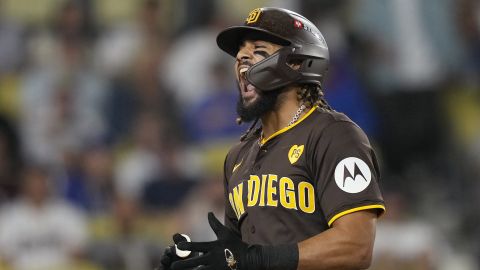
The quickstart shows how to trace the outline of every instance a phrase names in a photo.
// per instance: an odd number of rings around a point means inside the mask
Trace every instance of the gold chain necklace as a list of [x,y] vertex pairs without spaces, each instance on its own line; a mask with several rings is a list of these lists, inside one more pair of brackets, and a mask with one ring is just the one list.
[[305,109],[306,107],[303,103],[299,108],[295,114],[292,119],[287,126],[287,127],[292,125],[296,122],[297,122],[301,114]]
[[[297,122],[300,117],[300,116],[302,113],[306,108],[306,107],[303,103],[298,109],[292,119],[288,124],[287,127],[291,126],[292,125]],[[263,145],[262,142],[264,138],[263,131],[262,132],[258,141],[258,143],[261,147]]]

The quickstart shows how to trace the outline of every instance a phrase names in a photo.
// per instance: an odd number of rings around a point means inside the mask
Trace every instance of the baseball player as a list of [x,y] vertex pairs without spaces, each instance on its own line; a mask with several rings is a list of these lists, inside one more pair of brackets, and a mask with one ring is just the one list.
[[187,242],[176,234],[174,238],[177,249],[193,252],[183,259],[168,250],[163,257],[162,264],[164,269],[179,270],[197,268],[212,270],[247,270],[266,269],[270,270],[321,269],[364,269],[369,268],[374,240],[376,219],[385,210],[384,203],[378,184],[379,172],[375,154],[364,132],[346,116],[333,110],[323,98],[322,84],[328,65],[329,55],[326,43],[318,28],[304,17],[289,10],[277,8],[259,8],[250,12],[243,25],[227,28],[218,35],[217,43],[220,48],[235,58],[235,71],[238,83],[240,96],[237,108],[240,121],[253,123],[240,142],[231,149],[224,162],[225,208],[225,225],[219,222],[212,213],[208,213],[208,221],[219,239],[211,242]]

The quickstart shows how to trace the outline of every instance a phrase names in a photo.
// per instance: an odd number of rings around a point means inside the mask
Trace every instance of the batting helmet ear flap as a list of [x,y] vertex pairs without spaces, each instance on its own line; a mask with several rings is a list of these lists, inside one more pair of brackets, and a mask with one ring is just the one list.
[[246,74],[246,79],[259,90],[264,91],[271,91],[285,86],[289,84],[293,81],[298,81],[301,77],[299,73],[290,67],[287,63],[287,57],[296,49],[292,47],[283,47],[275,53],[263,60],[250,67]]
[[300,77],[297,83],[313,84],[317,84],[321,86],[321,82],[322,82],[328,69],[329,61],[329,56],[328,49],[320,47],[314,44],[303,44],[297,47],[294,51],[289,57],[289,60],[300,60],[303,62],[298,70]]
[[[281,88],[292,83],[301,83],[316,84],[320,85],[323,80],[324,75],[328,65],[328,61],[329,57],[327,49],[319,49],[318,45],[308,44],[304,44],[300,46],[288,46],[282,48],[267,58],[250,67],[246,74],[246,79],[259,90],[264,91],[269,91]],[[298,60],[301,62],[299,69],[293,69],[289,64]]]

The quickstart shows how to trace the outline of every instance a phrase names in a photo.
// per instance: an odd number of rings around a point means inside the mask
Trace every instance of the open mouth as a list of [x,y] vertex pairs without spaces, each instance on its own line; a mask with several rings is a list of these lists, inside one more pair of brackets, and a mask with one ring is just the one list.
[[245,102],[251,100],[257,96],[256,88],[251,83],[250,84],[246,78],[246,71],[247,73],[249,67],[248,66],[244,66],[239,68],[239,82],[240,90],[242,98]]

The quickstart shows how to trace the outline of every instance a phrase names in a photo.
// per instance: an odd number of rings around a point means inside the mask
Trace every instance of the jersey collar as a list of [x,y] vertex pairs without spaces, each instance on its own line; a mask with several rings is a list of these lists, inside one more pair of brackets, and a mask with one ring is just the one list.
[[291,129],[300,123],[315,111],[318,107],[319,106],[314,106],[303,116],[296,122],[293,124],[289,126],[283,128],[277,131],[271,135],[267,138],[264,138],[259,141],[260,146],[262,146],[270,140],[279,135]]

